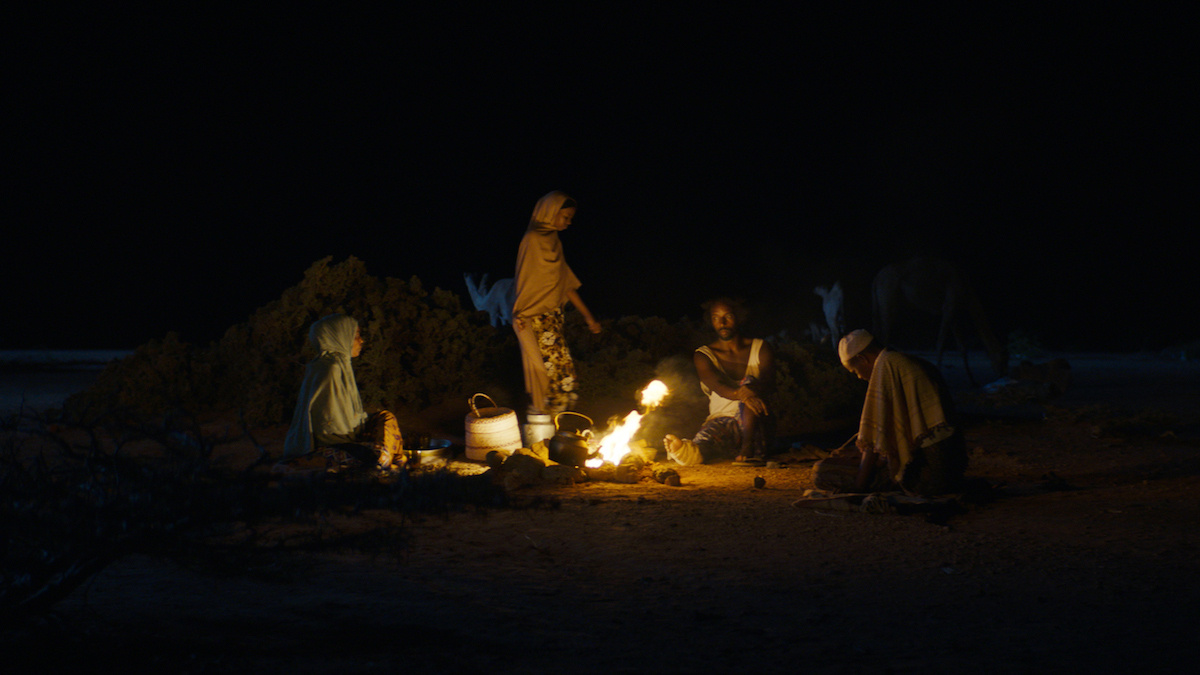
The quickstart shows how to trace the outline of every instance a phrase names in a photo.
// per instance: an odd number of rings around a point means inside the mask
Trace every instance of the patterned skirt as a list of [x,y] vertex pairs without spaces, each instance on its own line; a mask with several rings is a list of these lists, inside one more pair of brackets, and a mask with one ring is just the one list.
[[543,412],[556,413],[571,409],[578,398],[575,367],[563,336],[564,317],[561,308],[553,311],[533,317],[530,321],[531,328],[536,338],[549,381],[549,385]]
[[[738,402],[738,416],[713,417],[707,420],[692,439],[706,459],[726,455],[735,455],[741,450],[746,432],[742,425],[742,418],[747,412],[744,403]],[[767,415],[759,418],[757,427],[750,439],[748,451],[751,456],[760,458],[764,457],[774,437],[774,416]],[[747,375],[737,384],[751,386],[757,382],[757,378]]]
[[322,464],[325,471],[335,473],[376,466],[378,461],[385,451],[389,452],[393,465],[403,465],[406,460],[402,434],[395,415],[385,410],[370,415],[351,442],[319,447],[316,451],[278,464],[279,471],[285,473],[289,470],[315,469],[318,462]]

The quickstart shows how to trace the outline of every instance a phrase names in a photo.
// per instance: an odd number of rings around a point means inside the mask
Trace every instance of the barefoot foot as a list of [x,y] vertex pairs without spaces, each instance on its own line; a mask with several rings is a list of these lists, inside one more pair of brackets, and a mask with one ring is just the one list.
[[663,438],[664,447],[669,454],[678,452],[679,449],[682,445],[682,441],[676,436],[672,434],[668,434]]

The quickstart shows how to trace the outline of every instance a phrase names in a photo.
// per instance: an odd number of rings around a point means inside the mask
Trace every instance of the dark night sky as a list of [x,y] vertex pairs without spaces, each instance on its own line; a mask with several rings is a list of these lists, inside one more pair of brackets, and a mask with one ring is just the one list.
[[14,46],[17,76],[9,112],[11,169],[1,348],[56,347],[128,348],[173,330],[205,343],[299,280],[313,260],[356,255],[378,276],[411,277],[462,292],[464,270],[511,276],[516,247],[535,200],[550,189],[565,189],[581,202],[575,225],[564,236],[567,257],[585,284],[581,292],[601,319],[634,313],[678,318],[712,294],[727,290],[800,316],[819,311],[812,286],[841,278],[848,287],[852,324],[876,269],[909,253],[932,252],[957,259],[972,277],[999,330],[1021,328],[1055,348],[1153,349],[1200,337],[1183,189],[1197,185],[1196,146],[1190,124],[1195,54],[1182,38],[1183,17],[1072,12],[898,9],[888,15],[848,9],[760,11],[696,3],[683,9],[517,15],[465,5],[349,16],[341,9],[133,12],[44,13]]

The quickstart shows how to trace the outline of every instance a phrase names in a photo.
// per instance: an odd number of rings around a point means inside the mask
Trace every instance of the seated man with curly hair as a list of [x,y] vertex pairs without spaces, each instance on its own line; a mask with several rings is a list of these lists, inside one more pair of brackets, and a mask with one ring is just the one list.
[[773,389],[775,377],[774,355],[769,344],[761,339],[752,339],[742,335],[741,328],[745,322],[746,312],[742,303],[726,298],[719,298],[704,305],[706,320],[716,333],[717,339],[695,350],[693,359],[702,390],[709,399],[709,415],[700,430],[691,440],[681,439],[670,433],[663,439],[669,458],[683,465],[699,464],[725,453],[735,454],[735,462],[756,464],[762,462],[772,437],[772,426],[766,398]]

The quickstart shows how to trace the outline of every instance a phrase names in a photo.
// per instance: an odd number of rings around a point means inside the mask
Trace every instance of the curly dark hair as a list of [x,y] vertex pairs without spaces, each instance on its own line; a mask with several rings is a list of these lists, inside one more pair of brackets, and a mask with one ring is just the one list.
[[711,325],[713,308],[718,305],[723,305],[730,309],[739,325],[744,324],[748,317],[749,313],[747,306],[742,300],[726,296],[719,296],[706,302],[701,306],[704,312],[704,319],[706,324]]

